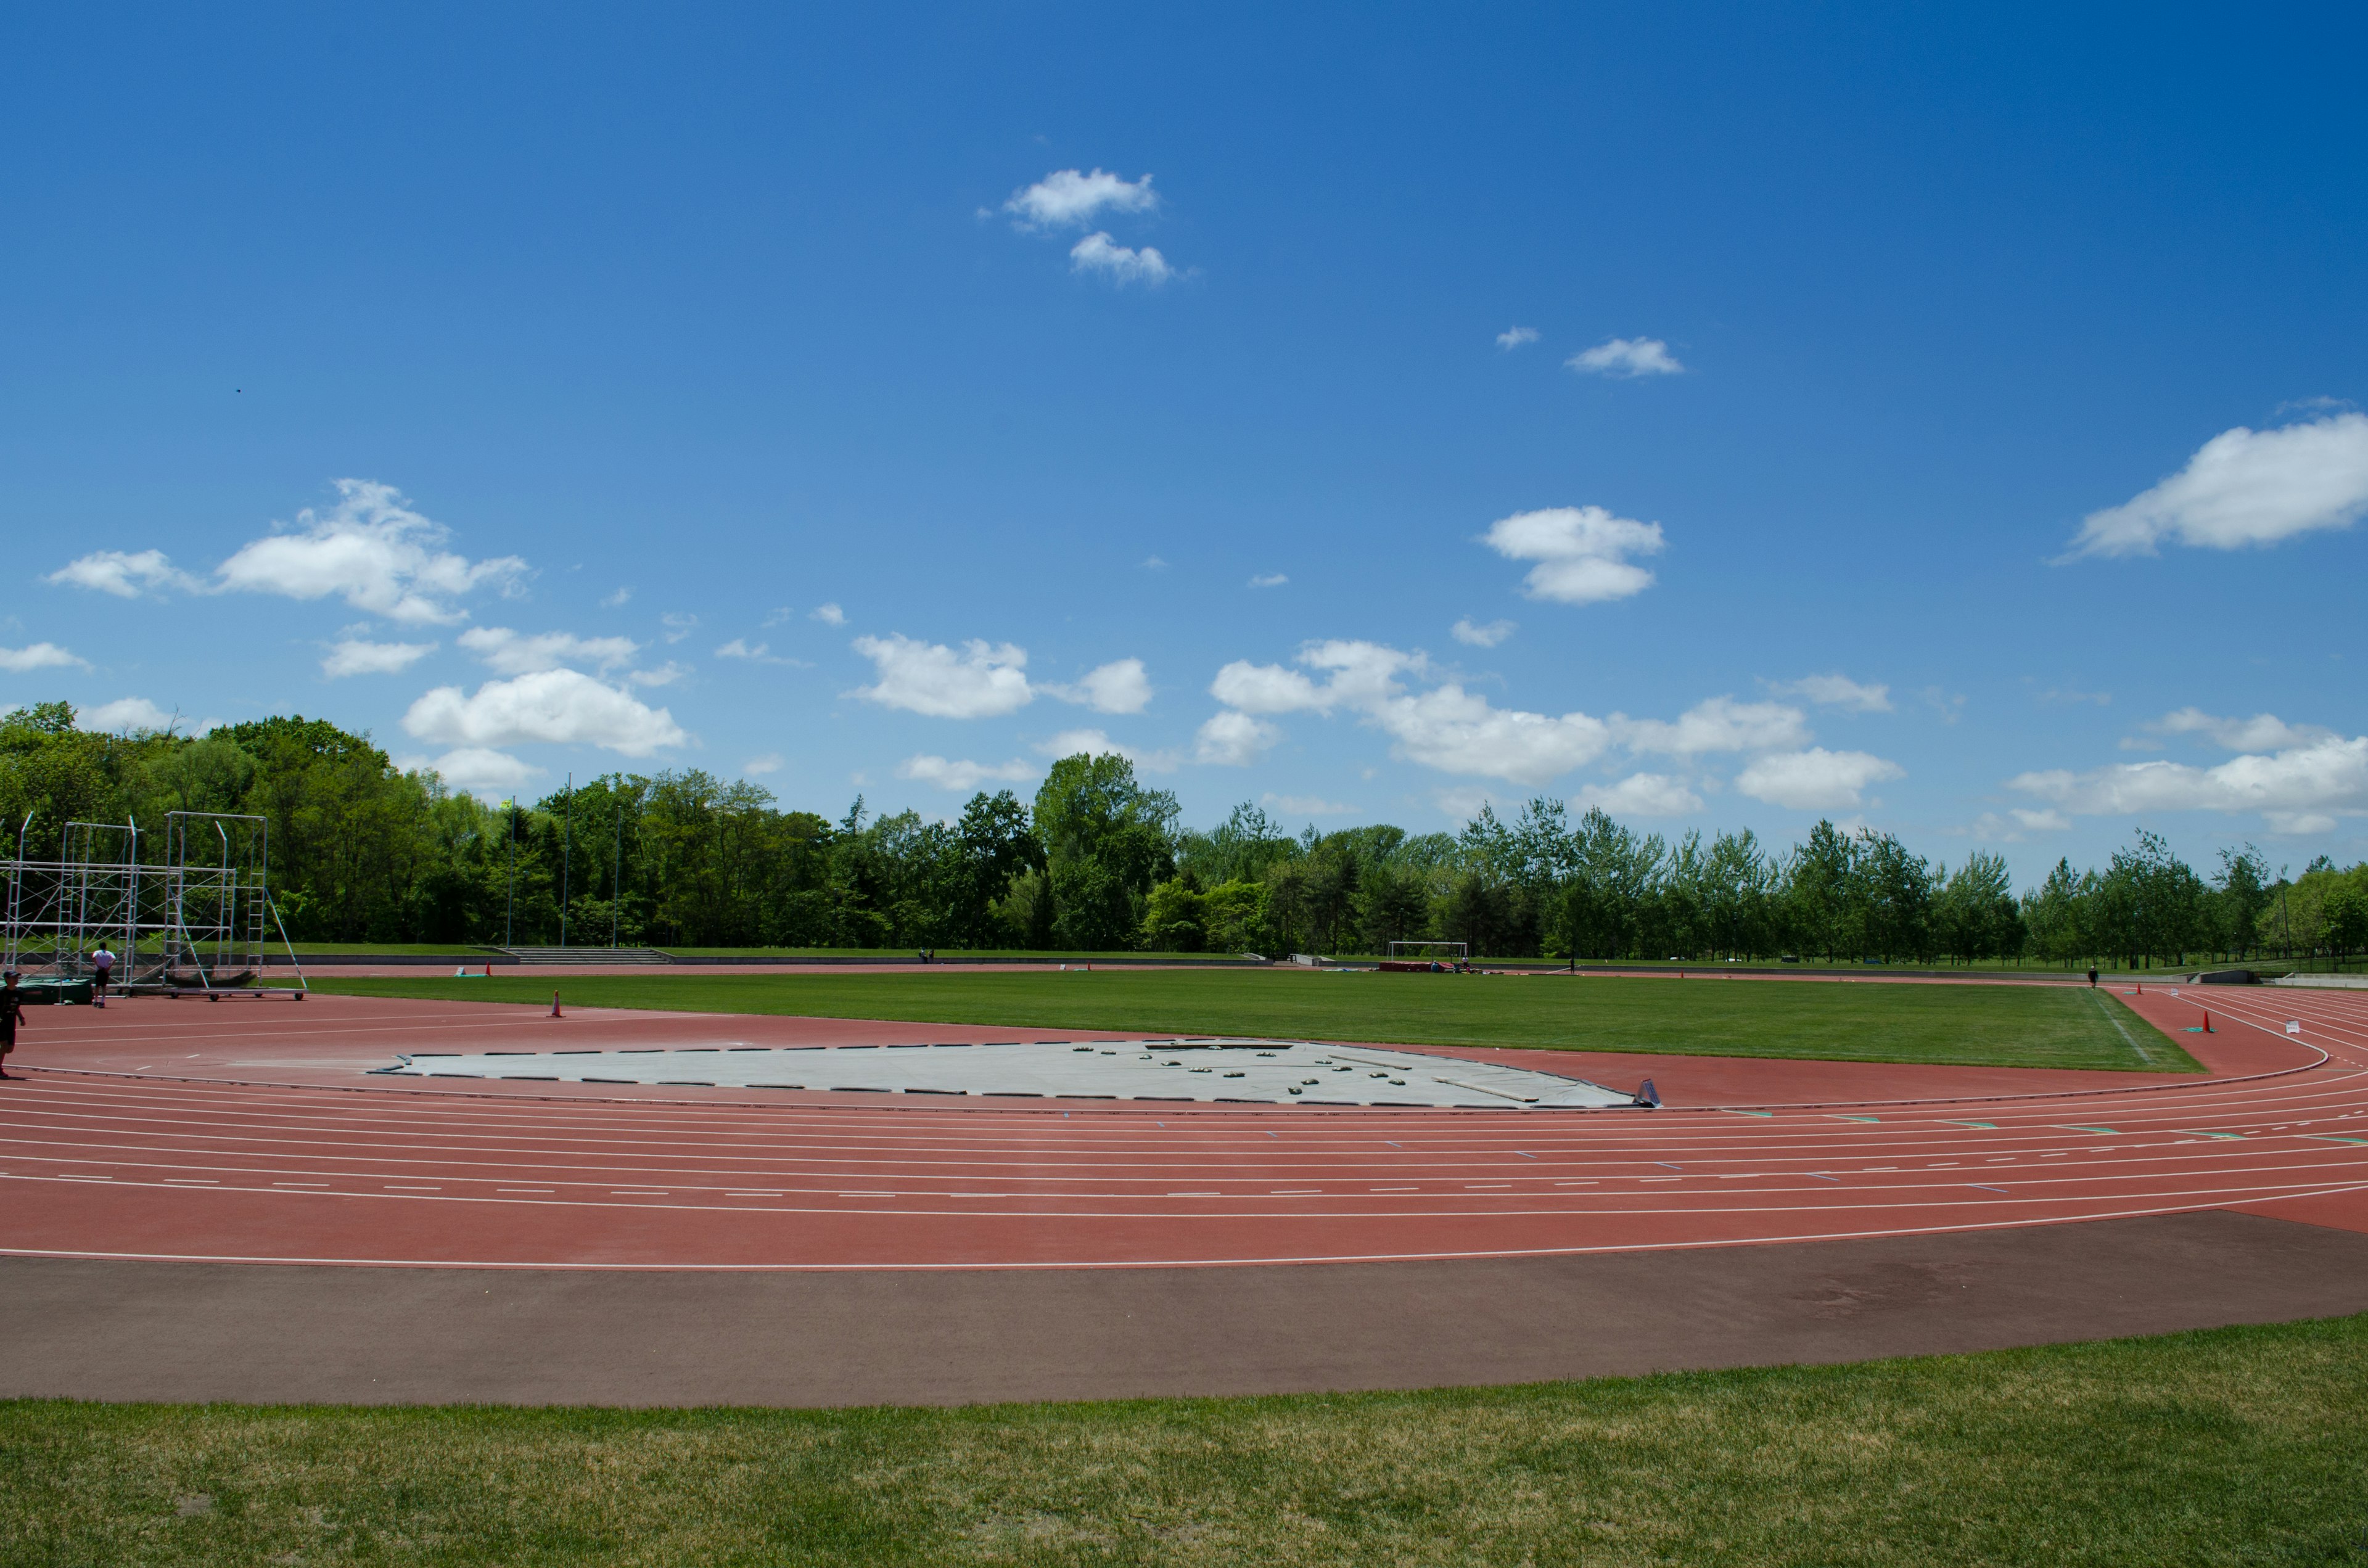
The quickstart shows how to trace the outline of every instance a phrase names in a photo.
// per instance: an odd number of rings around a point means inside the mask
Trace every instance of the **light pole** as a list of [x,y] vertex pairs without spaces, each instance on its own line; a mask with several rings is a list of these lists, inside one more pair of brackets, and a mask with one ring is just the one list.
[[507,869],[507,893],[505,927],[505,949],[514,946],[516,814],[514,797],[503,801],[508,828]]
[[571,771],[567,780],[567,799],[564,818],[563,891],[560,928],[560,947],[564,950],[567,945],[566,935],[568,907],[569,869],[572,853],[572,818],[573,790]]
[[611,945],[613,950],[618,945],[618,922],[621,903],[621,847],[622,794],[620,787],[614,797],[615,813],[615,845],[612,861],[612,924]]

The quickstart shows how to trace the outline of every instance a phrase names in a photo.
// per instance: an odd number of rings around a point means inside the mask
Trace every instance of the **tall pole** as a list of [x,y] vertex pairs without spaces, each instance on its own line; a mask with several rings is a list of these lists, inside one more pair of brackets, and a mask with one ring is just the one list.
[[621,847],[622,796],[620,787],[614,797],[616,819],[616,834],[614,853],[612,860],[612,924],[611,945],[613,950],[618,945],[618,922],[621,903]]
[[563,895],[560,926],[560,947],[564,949],[567,944],[566,935],[569,876],[569,864],[572,854],[572,818],[573,790],[571,771],[567,780],[567,799],[564,815]]
[[504,802],[508,827],[507,874],[507,896],[505,928],[505,949],[514,946],[516,812],[514,797]]

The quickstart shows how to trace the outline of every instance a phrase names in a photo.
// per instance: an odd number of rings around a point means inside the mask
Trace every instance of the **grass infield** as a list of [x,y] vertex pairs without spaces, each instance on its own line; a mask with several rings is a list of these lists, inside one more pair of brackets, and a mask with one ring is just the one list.
[[2068,986],[1872,983],[1540,976],[1469,976],[1273,971],[1133,971],[977,973],[951,970],[934,973],[413,977],[327,980],[314,989],[350,994],[546,1003],[555,988],[571,1006],[1161,1033],[1243,1035],[1357,1041],[2007,1066],[2202,1072],[2187,1053],[2106,992]]
[[2356,1562],[2364,1549],[2361,1451],[2368,1434],[2368,1316],[1959,1357],[1409,1393],[828,1412],[0,1404],[0,1562],[57,1565],[387,1562],[435,1564],[2235,1564]]

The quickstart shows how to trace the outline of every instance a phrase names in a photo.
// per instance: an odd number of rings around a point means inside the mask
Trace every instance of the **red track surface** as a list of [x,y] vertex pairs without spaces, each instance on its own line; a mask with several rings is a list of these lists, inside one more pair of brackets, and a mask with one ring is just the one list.
[[[2226,1207],[2368,1230],[2368,994],[2216,988],[2129,999],[2214,1071],[2207,1078],[1588,1054],[1578,1070],[1617,1083],[1652,1073],[1675,1108],[1653,1113],[1169,1108],[947,1107],[882,1098],[476,1084],[462,1091],[358,1075],[399,1050],[996,1038],[1011,1032],[839,1021],[605,1012],[552,1021],[520,1007],[336,998],[207,1006],[154,1000],[34,1014],[14,1064],[31,1076],[0,1096],[0,1252],[108,1257],[560,1267],[834,1268],[1128,1266],[1507,1256],[1914,1233]],[[2220,1032],[2190,1035],[2203,1002]],[[1518,1063],[1535,1052],[1468,1052]]]

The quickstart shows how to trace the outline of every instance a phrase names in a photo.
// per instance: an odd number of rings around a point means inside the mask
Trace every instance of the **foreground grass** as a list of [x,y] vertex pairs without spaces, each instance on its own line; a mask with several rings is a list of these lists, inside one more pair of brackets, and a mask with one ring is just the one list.
[[315,989],[344,994],[487,1001],[545,1002],[555,988],[574,1006],[1193,1034],[1230,1034],[1365,1041],[1937,1063],[2201,1072],[2186,1053],[2111,995],[2084,988],[1532,976],[1511,977],[1263,971],[980,973],[949,970],[930,973],[669,974],[465,978],[429,975],[324,981]]
[[2237,1564],[2359,1562],[2368,1519],[2368,1317],[1964,1357],[1417,1393],[839,1412],[159,1407],[31,1402],[0,1404],[0,1563],[840,1564],[932,1562],[1019,1564]]

